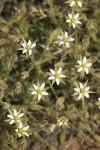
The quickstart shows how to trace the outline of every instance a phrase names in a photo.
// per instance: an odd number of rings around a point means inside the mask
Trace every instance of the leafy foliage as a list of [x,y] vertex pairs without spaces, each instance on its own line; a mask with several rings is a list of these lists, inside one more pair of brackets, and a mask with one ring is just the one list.
[[[99,28],[99,19],[100,13],[98,4],[100,0],[87,0],[83,1],[83,8],[70,8],[68,3],[63,0],[44,0],[44,2],[40,1],[23,1],[21,2],[16,1],[12,4],[9,0],[10,8],[11,6],[10,13],[7,17],[5,14],[5,1],[0,4],[1,9],[0,26],[0,134],[0,150],[11,150],[20,149],[18,150],[32,149],[32,146],[37,149],[44,150],[46,149],[51,150],[57,150],[63,146],[66,141],[76,136],[82,147],[83,147],[87,140],[92,139],[96,142],[100,143],[99,131],[100,125],[100,116],[98,106],[95,104],[100,96],[100,51],[99,46],[100,42],[99,35],[100,35]],[[25,115],[23,122],[26,126],[27,122],[30,125],[29,138],[21,137],[23,138],[18,138],[15,131],[16,127],[5,121],[10,110],[14,109],[21,110]],[[87,80],[91,88],[95,93],[91,94],[89,99],[85,99],[85,107],[83,110],[81,101],[79,101],[73,96],[75,84],[79,82],[86,82]],[[30,87],[38,82],[47,84],[46,85],[49,95],[38,103],[34,100],[34,96],[31,95]],[[67,77],[63,80],[65,84],[62,83],[57,87],[56,82],[53,86],[48,79],[49,69],[54,68],[60,69],[58,68],[63,68],[64,74]],[[79,59],[84,56],[88,57],[92,63],[92,67],[88,75],[78,73],[76,66]],[[65,46],[59,46],[57,42],[57,36],[65,31],[74,36],[76,42],[71,42],[70,48],[66,48]],[[83,24],[74,30],[66,22],[66,16],[72,11],[80,13],[80,19]],[[21,42],[30,40],[33,42],[36,41],[36,49],[31,56],[22,55]],[[57,126],[58,119],[64,115],[70,122],[69,126],[61,128]],[[87,149],[89,148],[87,143]],[[99,149],[100,144],[98,144]]]

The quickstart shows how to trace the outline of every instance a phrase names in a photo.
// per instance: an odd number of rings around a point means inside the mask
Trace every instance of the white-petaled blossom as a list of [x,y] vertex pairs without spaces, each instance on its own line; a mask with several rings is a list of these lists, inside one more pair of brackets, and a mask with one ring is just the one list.
[[45,84],[44,82],[41,86],[37,85],[35,85],[33,84],[34,89],[30,89],[32,90],[31,94],[34,95],[36,95],[38,97],[38,101],[41,101],[39,100],[43,97],[41,96],[45,96],[49,94],[45,91],[44,87],[45,89]]
[[10,119],[10,123],[8,124],[12,124],[16,122],[18,123],[22,122],[20,120],[21,117],[23,117],[24,113],[21,113],[17,112],[17,110],[15,108],[13,113],[10,111],[9,110],[10,114],[6,116]]
[[87,75],[89,72],[89,67],[92,66],[92,65],[93,64],[88,62],[86,57],[84,57],[82,61],[77,61],[79,65],[77,66],[79,67],[77,71],[80,72],[85,71]]
[[69,122],[67,118],[65,117],[61,117],[58,121],[58,126],[68,126],[69,124]]
[[79,20],[78,16],[79,18],[79,13],[75,14],[77,15],[69,14],[68,15],[69,18],[65,21],[68,23],[73,26],[74,29],[78,24],[81,24],[81,20],[80,22]]
[[28,135],[27,131],[29,128],[29,126],[28,125],[24,127],[22,123],[20,123],[17,129],[14,130],[17,132],[17,133],[19,137],[25,136],[29,137],[29,133]]
[[71,0],[70,7],[74,7],[72,6],[79,5],[77,6],[82,7],[82,2],[79,0]]
[[75,93],[72,95],[75,95],[79,97],[77,98],[78,100],[84,98],[84,97],[89,98],[89,93],[93,93],[92,92],[88,90],[90,89],[89,86],[87,88],[87,81],[85,84],[79,83],[79,87],[78,85],[77,88],[74,88]]
[[52,69],[50,69],[51,75],[48,79],[50,80],[54,80],[52,81],[56,82],[57,85],[59,85],[61,80],[63,80],[61,79],[66,77],[66,76],[62,74],[62,68],[60,68],[56,71]]
[[[100,98],[98,98],[99,103],[100,102]],[[100,103],[99,105],[99,110],[100,108]]]
[[62,45],[64,45],[69,48],[70,46],[70,42],[75,40],[73,39],[75,38],[73,38],[69,36],[68,37],[68,32],[63,33],[65,34],[59,35],[57,37],[59,40],[59,46]]
[[23,48],[23,53],[22,51],[23,55],[25,53],[29,53],[27,54],[32,55],[32,49],[36,47],[36,43],[32,43],[29,39],[27,43],[26,41],[21,44]]

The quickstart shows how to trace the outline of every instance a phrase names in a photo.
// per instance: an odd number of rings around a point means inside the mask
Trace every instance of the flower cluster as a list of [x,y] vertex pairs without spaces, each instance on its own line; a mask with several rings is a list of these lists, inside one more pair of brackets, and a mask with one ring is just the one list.
[[15,108],[12,113],[9,109],[9,114],[6,116],[10,119],[7,120],[9,123],[11,125],[15,123],[17,127],[18,128],[14,130],[17,132],[17,133],[19,137],[24,136],[24,135],[28,137],[29,137],[29,133],[28,135],[27,131],[29,127],[28,125],[26,126],[23,125],[21,119],[24,115],[24,113],[17,112],[17,111]]
[[[29,127],[30,126],[23,127],[22,123],[20,119],[23,115],[24,114],[19,114],[15,109],[13,115],[7,115],[11,120],[10,119],[10,124],[16,123],[18,126],[18,127],[15,131],[17,132],[19,137],[20,137],[23,135],[29,136],[28,135],[26,132],[26,131]],[[35,102],[39,103],[42,98],[43,100],[45,96],[48,96],[48,93],[46,92],[47,88],[45,88],[45,83],[42,83],[40,86],[39,82],[35,85],[34,83],[30,89],[31,91],[31,95],[34,95],[34,99],[38,100]],[[84,101],[84,97],[89,98],[89,93],[91,93],[90,88],[91,87],[87,86],[87,82],[83,83],[85,84],[79,82],[74,89],[75,93],[72,95],[77,96],[78,96],[77,98],[78,100],[82,99],[82,101]],[[55,83],[59,86],[60,83],[64,83],[63,79],[67,77],[63,74],[62,68],[60,67],[61,68],[50,69],[50,73],[48,73],[49,75],[48,80],[52,81],[52,85]],[[71,42],[75,40],[73,37],[74,34],[72,33],[70,36],[65,30],[64,34],[62,31],[57,37],[59,45],[59,46],[63,45],[68,48],[72,47],[71,46]],[[78,25],[81,25],[82,23],[79,18],[80,14],[73,11],[70,13],[69,13],[67,18],[66,16],[66,22],[69,23],[69,27],[71,27],[71,25],[73,29],[78,28]],[[77,72],[82,72],[88,74],[91,66],[92,66],[92,63],[89,62],[86,57],[83,57],[83,59],[77,60],[78,65],[77,66],[78,69]],[[32,49],[36,47],[36,43],[33,43],[29,40],[27,43],[25,40],[25,42],[21,44],[23,48],[22,47],[23,51],[22,54],[27,53],[30,55],[32,55]],[[82,2],[79,0],[69,0],[68,3],[70,3],[70,7],[76,7],[74,6],[82,7]],[[68,125],[68,119],[65,117],[60,117],[62,118],[58,119],[58,125],[61,126]]]
[[[79,82],[79,85],[75,85],[78,87],[74,88],[75,92],[73,95],[75,96],[79,96],[77,97],[78,101],[80,99],[82,99],[83,103],[84,106],[84,100],[85,96],[87,98],[89,98],[89,93],[93,93],[90,91],[89,92],[90,87],[88,86],[87,88],[87,82],[84,84],[83,84]],[[82,74],[86,73],[87,75],[89,72],[90,68],[92,65],[92,63],[88,62],[87,58],[85,57],[82,59],[77,61],[78,65],[76,67],[78,68],[77,72],[82,72]],[[69,13],[67,18],[66,21],[66,22],[70,24],[68,25],[73,27],[73,29],[74,29],[78,27],[78,24],[82,24],[79,18],[79,15],[81,14],[77,13],[75,14],[72,10],[72,13]],[[69,0],[68,3],[70,3],[70,7],[75,7],[76,5],[80,7],[82,7],[82,2],[79,0]]]
[[[32,88],[30,88],[32,96],[33,95],[34,95],[34,99],[36,99],[38,104],[38,101],[39,103],[42,98],[44,101],[44,96],[47,96],[49,94],[45,91],[47,90],[45,87],[45,83],[42,83],[40,86],[39,81],[36,86],[34,83]],[[57,70],[58,69],[54,69],[56,70],[50,69],[50,74],[49,72],[50,76],[48,79],[48,80],[52,80],[52,84],[54,84],[56,81],[57,86],[58,84],[59,86],[60,82],[64,83],[62,79],[63,78],[67,77],[66,76],[62,74],[62,68],[61,67]]]
[[[42,83],[41,86],[38,82],[37,85],[33,84],[33,87],[29,90],[31,90],[31,94],[34,95],[34,99],[37,99],[37,103],[40,102],[41,99],[44,99],[44,96],[46,96],[49,94],[45,91],[47,90],[45,87],[45,83]],[[91,93],[90,88],[91,87],[87,86],[87,82],[84,84],[83,84],[79,82],[79,86],[78,84],[76,88],[74,88],[75,92],[73,95],[78,96],[77,98],[78,100],[80,99],[84,100],[85,96],[87,98],[89,98],[89,93]],[[52,80],[52,86],[55,82],[58,86],[60,83],[64,83],[63,78],[67,77],[62,73],[62,68],[60,67],[59,69],[55,68],[55,70],[51,69],[50,70],[49,76],[48,80]],[[73,32],[71,35],[68,35],[68,32],[65,31],[64,34],[62,31],[57,37],[59,45],[59,46],[63,45],[67,48],[70,48],[71,46],[71,44],[70,43],[75,40],[72,36],[73,36]],[[72,13],[69,13],[67,18],[66,21],[68,24],[69,22],[69,27],[71,26],[74,28],[72,29],[78,28],[78,25],[82,24],[79,18],[80,14],[78,13],[74,14],[76,13],[72,11]],[[82,59],[77,61],[78,65],[77,66],[78,69],[77,72],[82,72],[88,74],[89,72],[89,70],[92,65],[92,63],[88,62],[86,57],[84,57],[82,61]],[[29,40],[27,44],[26,43],[22,43],[23,48],[24,46],[23,53],[29,52],[29,56],[30,55],[32,54],[32,50],[30,50],[36,46],[36,43],[32,44],[30,40]],[[67,2],[70,2],[70,7],[75,7],[76,5],[80,7],[82,7],[82,2],[79,0],[70,0]],[[66,117],[61,117],[58,121],[59,126],[64,125],[68,125],[68,119],[67,121]]]

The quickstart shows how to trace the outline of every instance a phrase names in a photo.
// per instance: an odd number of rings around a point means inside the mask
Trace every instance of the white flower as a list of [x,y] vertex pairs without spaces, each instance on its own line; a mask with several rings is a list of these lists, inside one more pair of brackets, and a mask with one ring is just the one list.
[[69,19],[66,20],[66,22],[71,24],[73,27],[74,28],[75,28],[77,24],[81,24],[81,23],[78,18],[79,17],[79,13],[75,14],[77,15],[68,14]]
[[58,125],[61,126],[68,126],[69,122],[67,118],[65,117],[61,117],[58,121]]
[[97,99],[100,101],[100,98]]
[[15,131],[16,131],[19,137],[24,136],[30,137],[28,136],[30,135],[26,132],[29,128],[28,124],[26,127],[23,127],[22,122],[21,122],[18,127]]
[[44,96],[48,95],[48,93],[44,90],[45,84],[44,82],[40,87],[39,85],[37,86],[33,84],[34,90],[32,89],[31,95],[32,94],[33,95],[37,95],[38,99],[39,102],[43,95]]
[[22,122],[20,120],[21,117],[23,117],[24,113],[20,113],[16,111],[18,110],[14,109],[13,115],[12,112],[8,111],[10,112],[10,114],[6,116],[9,118],[10,118],[10,123],[8,124],[12,124],[16,122],[18,123]]
[[76,91],[73,95],[78,95],[78,99],[77,97],[78,100],[84,98],[84,97],[89,98],[89,93],[92,93],[88,90],[90,89],[88,85],[88,87],[86,87],[87,83],[87,81],[84,85],[81,83],[79,83],[79,87],[73,89]]
[[70,4],[70,7],[72,7],[77,4],[79,7],[82,7],[82,2],[79,0],[72,0]]
[[31,54],[32,56],[32,49],[36,47],[36,43],[32,43],[29,39],[28,42],[25,42],[21,44],[23,48],[23,53],[22,51],[23,54],[28,52],[30,56]]
[[[98,98],[99,103],[100,102],[100,98]],[[100,105],[99,108],[100,110]]]
[[77,61],[79,65],[79,69],[77,70],[78,72],[85,71],[87,75],[89,72],[89,67],[92,66],[92,63],[88,63],[87,58],[85,56],[82,61]]
[[55,71],[52,69],[50,69],[50,71],[52,75],[47,79],[52,80],[55,82],[55,80],[58,86],[60,83],[61,78],[65,78],[66,76],[62,74],[62,68],[60,68],[56,71]]
[[75,40],[73,39],[75,38],[70,38],[72,37],[68,36],[68,32],[63,33],[65,34],[59,35],[56,37],[60,40],[59,45],[59,46],[65,44],[67,48],[68,47],[69,49],[70,45],[70,42]]

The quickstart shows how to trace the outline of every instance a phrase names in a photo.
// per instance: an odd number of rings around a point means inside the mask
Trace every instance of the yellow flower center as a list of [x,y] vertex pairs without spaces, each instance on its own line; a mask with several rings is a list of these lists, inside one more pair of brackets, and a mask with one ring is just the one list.
[[71,20],[72,23],[75,23],[76,20],[73,18]]
[[59,78],[59,74],[55,74],[55,78]]
[[18,116],[14,116],[14,120],[17,121],[19,119]]
[[32,48],[28,45],[26,46],[27,50],[30,50]]
[[39,89],[37,90],[38,94],[41,94],[42,91]]
[[19,128],[18,131],[18,132],[22,134],[24,132],[23,128]]
[[64,39],[64,42],[68,42],[68,38],[64,37],[63,41]]
[[84,89],[81,89],[80,92],[83,93],[85,92]]
[[60,121],[64,124],[66,120],[65,118],[61,118],[61,120]]

